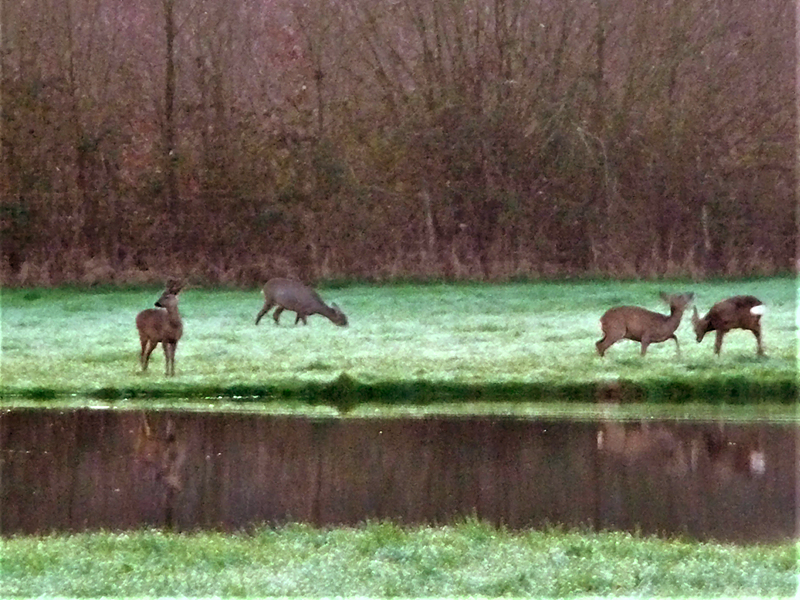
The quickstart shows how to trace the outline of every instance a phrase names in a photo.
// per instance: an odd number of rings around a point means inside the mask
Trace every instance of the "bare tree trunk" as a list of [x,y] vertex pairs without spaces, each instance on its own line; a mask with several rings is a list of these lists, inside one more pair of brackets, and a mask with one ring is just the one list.
[[316,103],[316,120],[317,136],[321,139],[325,136],[326,116],[326,102],[324,82],[327,74],[324,63],[326,55],[330,54],[331,44],[329,39],[330,21],[332,15],[328,13],[321,16],[313,11],[308,11],[306,6],[306,10],[299,8],[293,11],[295,18],[304,36],[309,56],[309,60],[313,68],[312,76],[314,81],[314,87]]
[[7,76],[6,71],[6,44],[4,24],[8,22],[6,6],[6,0],[0,0],[0,199],[5,199],[11,190],[8,160],[5,147],[6,131],[5,127],[7,118],[6,113],[6,80]]
[[176,71],[174,49],[176,34],[175,17],[174,10],[175,0],[163,0],[164,16],[164,29],[166,42],[164,103],[164,165],[166,181],[166,213],[170,223],[172,246],[174,252],[180,248],[180,240],[177,234],[180,230],[179,215],[179,198],[177,168],[176,127],[174,110],[175,106],[176,82]]
[[597,20],[595,32],[595,68],[593,73],[595,100],[593,113],[595,132],[596,135],[602,136],[604,128],[606,109],[605,102],[606,98],[605,89],[605,70],[607,27],[607,17],[604,4],[605,0],[595,0],[595,6],[597,13]]
[[431,197],[429,191],[426,189],[419,193],[423,203],[423,209],[425,217],[425,243],[423,246],[426,250],[427,257],[425,262],[427,266],[437,261],[436,242],[436,234],[433,214]]
[[[795,141],[795,149],[800,147],[800,60],[795,59]],[[795,202],[795,243],[794,270],[795,274],[800,275],[800,202]],[[794,175],[795,183],[795,198],[800,198],[800,155],[795,153]],[[795,3],[795,35],[796,47],[800,49],[800,3]]]
[[6,120],[5,105],[5,88],[6,82],[5,59],[5,32],[4,25],[7,21],[6,6],[6,0],[0,0],[0,198],[5,198],[6,194],[10,191],[7,162],[5,148],[5,124]]

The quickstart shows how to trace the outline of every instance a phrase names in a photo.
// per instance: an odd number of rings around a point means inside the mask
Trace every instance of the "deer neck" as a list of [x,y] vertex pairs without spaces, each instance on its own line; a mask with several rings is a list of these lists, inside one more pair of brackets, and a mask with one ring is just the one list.
[[673,332],[677,328],[682,318],[684,312],[683,308],[672,307],[670,314],[667,320],[668,325],[672,328]]
[[171,327],[176,329],[182,327],[182,320],[178,311],[176,307],[166,308],[167,317],[167,321]]

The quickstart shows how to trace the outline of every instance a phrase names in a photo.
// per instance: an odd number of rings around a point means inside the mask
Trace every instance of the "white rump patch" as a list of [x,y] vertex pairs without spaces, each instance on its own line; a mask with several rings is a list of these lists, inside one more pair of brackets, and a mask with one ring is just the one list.
[[766,309],[765,305],[761,304],[756,306],[755,306],[750,309],[750,314],[760,316],[765,314],[766,310]]
[[766,460],[763,452],[759,451],[752,451],[750,455],[750,467],[751,473],[758,475],[763,475],[766,470]]

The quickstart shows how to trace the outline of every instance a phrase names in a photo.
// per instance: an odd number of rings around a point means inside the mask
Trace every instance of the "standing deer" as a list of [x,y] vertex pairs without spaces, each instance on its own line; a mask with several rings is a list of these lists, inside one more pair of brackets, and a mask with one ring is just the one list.
[[662,292],[659,296],[670,305],[670,315],[664,315],[634,306],[623,306],[611,308],[601,317],[600,322],[604,337],[595,344],[600,356],[604,356],[606,350],[613,344],[622,339],[630,339],[641,343],[641,355],[645,356],[648,344],[661,342],[671,339],[675,340],[676,346],[676,354],[681,355],[678,340],[674,333],[679,325],[684,311],[694,297],[693,293],[668,295]]
[[715,304],[704,317],[700,319],[696,306],[693,311],[692,324],[696,335],[697,343],[701,342],[705,334],[712,330],[716,331],[716,337],[714,349],[716,355],[720,354],[724,335],[731,329],[742,329],[751,331],[755,336],[757,343],[757,355],[762,356],[764,352],[762,344],[760,318],[765,312],[765,306],[757,297],[741,295],[728,298]]
[[295,326],[302,319],[303,325],[307,324],[307,316],[314,314],[320,314],[326,317],[338,326],[348,326],[348,319],[336,304],[326,305],[313,289],[296,280],[281,278],[275,278],[268,281],[262,290],[265,298],[265,302],[263,307],[256,317],[255,324],[257,325],[261,319],[273,306],[278,306],[273,314],[273,319],[278,325],[280,314],[285,310],[296,312]]
[[164,350],[166,361],[166,376],[174,375],[175,371],[174,363],[177,344],[182,335],[183,325],[178,309],[178,295],[182,286],[174,282],[169,284],[167,288],[161,296],[155,303],[156,308],[147,309],[140,312],[135,319],[141,343],[141,351],[140,360],[142,371],[146,371],[150,355],[160,342]]

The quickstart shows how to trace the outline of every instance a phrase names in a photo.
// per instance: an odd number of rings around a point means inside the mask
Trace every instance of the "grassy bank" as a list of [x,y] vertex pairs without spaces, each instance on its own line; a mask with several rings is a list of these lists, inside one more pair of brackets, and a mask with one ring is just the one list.
[[354,528],[319,529],[296,525],[232,535],[209,532],[178,535],[152,531],[115,534],[101,533],[3,539],[3,593],[10,596],[133,597],[353,596],[389,597],[460,596],[510,596],[563,597],[578,595],[668,597],[794,596],[797,590],[795,544],[743,546],[660,539],[620,533],[571,532],[562,530],[511,532],[471,520],[454,526],[403,528],[390,523],[370,523]]
[[[185,332],[177,350],[177,377],[166,379],[162,349],[154,352],[148,373],[140,373],[138,363],[139,342],[133,321],[137,312],[152,305],[161,290],[69,289],[2,290],[2,402],[63,400],[76,397],[106,401],[168,398],[198,400],[219,397],[240,402],[268,400],[304,404],[333,404],[345,409],[361,403],[426,405],[445,402],[594,401],[600,398],[659,403],[794,403],[797,390],[796,282],[789,277],[737,282],[606,282],[434,285],[357,285],[320,290],[325,300],[337,302],[349,316],[350,328],[338,328],[321,316],[312,316],[307,327],[292,325],[294,314],[285,312],[278,328],[268,316],[256,327],[253,319],[263,303],[259,292],[186,289],[180,300]],[[683,355],[677,357],[673,341],[650,346],[647,357],[639,356],[639,344],[625,340],[613,346],[602,360],[593,345],[600,337],[598,319],[609,306],[634,303],[664,313],[657,292],[693,290],[701,313],[726,295],[756,294],[769,307],[763,322],[767,358],[756,358],[753,334],[738,330],[727,334],[721,358],[713,355],[713,334],[697,345],[687,314],[677,331]]]

